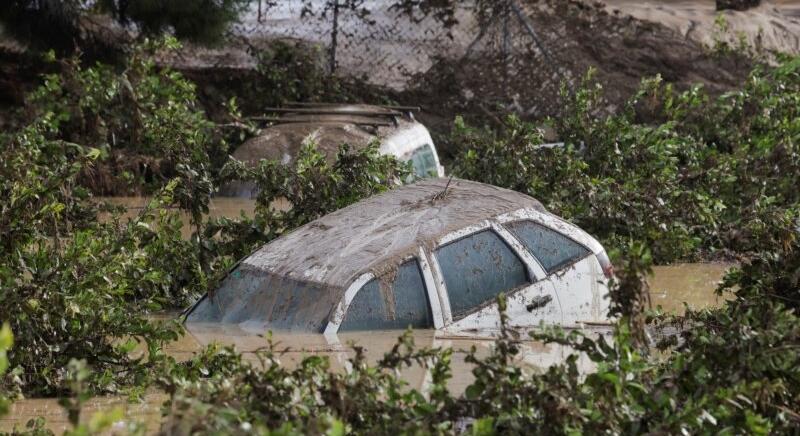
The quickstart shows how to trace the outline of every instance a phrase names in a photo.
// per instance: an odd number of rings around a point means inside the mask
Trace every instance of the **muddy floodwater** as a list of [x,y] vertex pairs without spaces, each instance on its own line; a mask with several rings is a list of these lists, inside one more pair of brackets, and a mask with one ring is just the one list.
[[[696,309],[711,307],[721,304],[724,299],[713,293],[725,271],[732,265],[721,263],[701,263],[654,267],[654,274],[649,280],[652,304],[672,313],[683,313],[685,304]],[[282,363],[291,367],[308,355],[329,356],[333,370],[346,370],[355,344],[364,347],[367,358],[372,362],[376,361],[396,343],[399,332],[370,332],[341,334],[332,336],[304,334],[277,334],[273,336]],[[205,325],[199,324],[190,327],[185,336],[168,347],[167,352],[179,360],[189,359],[201,348],[212,343],[235,346],[248,360],[256,360],[254,352],[267,344],[261,332],[245,331],[236,326]],[[445,336],[431,331],[416,331],[414,335],[415,344],[420,347],[448,347],[454,350],[452,362],[453,378],[449,386],[453,392],[460,393],[472,382],[471,366],[463,360],[473,346],[479,356],[486,356],[491,350],[493,340],[485,338]],[[143,424],[149,434],[155,432],[160,428],[162,405],[167,398],[166,394],[151,389],[140,403],[130,403],[123,397],[106,397],[92,399],[84,409],[82,417],[86,421],[94,412],[122,408],[125,412],[126,422],[118,423],[114,429],[116,433],[125,433],[127,422],[138,422]],[[70,427],[66,414],[55,399],[25,399],[12,405],[9,415],[0,419],[0,431],[10,431],[16,426],[22,430],[28,420],[38,417],[46,418],[48,428],[59,434]],[[523,344],[517,364],[529,372],[537,372],[562,361],[572,351],[562,346],[527,341]],[[235,217],[243,213],[252,216],[254,204],[251,200],[218,198],[211,203],[210,215],[216,217]],[[405,369],[401,374],[411,387],[425,391],[429,382],[429,374],[421,366]],[[128,216],[134,216],[146,203],[146,199],[134,197],[108,199],[113,203],[129,207]],[[578,363],[584,371],[592,371],[591,363],[585,359]]]

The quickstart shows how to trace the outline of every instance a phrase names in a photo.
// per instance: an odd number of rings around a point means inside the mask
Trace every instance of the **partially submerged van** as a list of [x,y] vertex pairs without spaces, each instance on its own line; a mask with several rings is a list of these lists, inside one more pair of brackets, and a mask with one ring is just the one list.
[[512,326],[533,327],[543,324],[569,327],[608,323],[608,281],[613,271],[602,245],[586,232],[548,212],[537,200],[517,192],[466,180],[436,178],[419,181],[361,201],[318,219],[267,244],[240,262],[213,292],[209,293],[188,311],[187,323],[232,323],[250,329],[334,334],[341,331],[433,328],[454,333],[497,329],[500,322],[496,299],[501,292],[507,296],[507,311]]
[[[420,178],[429,177],[444,177],[444,172],[431,136],[426,127],[414,119],[413,114],[419,108],[394,106],[378,106],[354,104],[301,104],[297,103],[285,108],[271,108],[266,111],[280,116],[261,118],[271,125],[236,149],[232,156],[247,165],[256,166],[261,159],[277,160],[285,164],[291,164],[306,141],[313,141],[321,152],[330,160],[334,159],[341,144],[347,144],[356,149],[364,148],[374,142],[378,143],[380,153],[394,156],[405,162],[411,162],[414,175]],[[245,183],[230,183],[221,188],[220,196],[254,198],[257,194],[253,185]]]

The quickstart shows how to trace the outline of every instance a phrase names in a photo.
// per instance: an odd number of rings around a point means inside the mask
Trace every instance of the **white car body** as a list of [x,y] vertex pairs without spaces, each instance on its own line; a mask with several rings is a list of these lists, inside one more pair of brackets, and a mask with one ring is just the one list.
[[[591,236],[579,228],[551,214],[546,214],[534,209],[521,209],[448,234],[438,241],[436,248],[481,231],[490,229],[498,234],[526,264],[530,274],[539,280],[508,295],[506,311],[512,327],[533,327],[541,325],[558,325],[568,328],[579,328],[587,325],[602,325],[608,323],[608,281],[599,260],[606,256],[603,247]],[[460,319],[454,319],[450,306],[446,284],[438,261],[432,250],[420,247],[417,257],[421,267],[434,319],[435,329],[454,334],[495,331],[500,327],[499,311],[495,301]],[[504,228],[502,224],[520,220],[530,220],[546,226],[577,241],[591,250],[592,255],[585,257],[559,273],[548,274],[539,262],[514,235]],[[373,273],[366,273],[353,282],[338,305],[324,331],[326,335],[336,334],[354,297],[363,286],[375,277]],[[542,312],[533,313],[527,310],[528,301],[539,300],[547,295],[557,304]]]
[[[432,138],[427,128],[418,122],[415,121],[399,127],[380,141],[379,152],[385,155],[392,155],[404,162],[412,161],[412,157],[415,153],[428,147],[432,152],[436,170],[435,177],[445,177],[445,172],[444,168],[441,164]],[[417,176],[422,176],[422,174],[417,174]]]
[[602,245],[581,229],[546,211],[539,202],[523,194],[483,184],[461,180],[427,179],[362,201],[321,218],[271,242],[242,261],[212,296],[200,301],[188,314],[188,321],[234,323],[250,330],[294,330],[334,335],[343,331],[397,329],[412,325],[458,335],[495,331],[501,326],[496,296],[505,293],[510,326],[521,327],[556,325],[568,328],[608,324],[608,280],[612,270]]

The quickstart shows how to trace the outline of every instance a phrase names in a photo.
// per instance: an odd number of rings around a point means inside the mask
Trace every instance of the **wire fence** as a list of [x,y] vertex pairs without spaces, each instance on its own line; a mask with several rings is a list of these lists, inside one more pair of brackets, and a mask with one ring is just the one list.
[[[550,51],[559,44],[549,33],[539,33],[525,4],[519,0],[499,0],[492,16],[479,20],[475,4],[463,3],[455,11],[456,25],[448,28],[432,17],[409,17],[392,8],[393,0],[364,0],[356,11],[346,5],[360,2],[351,0],[285,0],[272,5],[257,2],[236,29],[237,33],[249,39],[290,39],[314,44],[321,48],[328,71],[332,74],[362,78],[372,84],[402,90],[414,87],[424,76],[442,62],[478,69],[489,91],[483,92],[488,98],[513,102],[526,97],[523,85],[528,84],[537,89],[537,95],[555,95],[566,75]],[[534,110],[527,106],[522,110]]]

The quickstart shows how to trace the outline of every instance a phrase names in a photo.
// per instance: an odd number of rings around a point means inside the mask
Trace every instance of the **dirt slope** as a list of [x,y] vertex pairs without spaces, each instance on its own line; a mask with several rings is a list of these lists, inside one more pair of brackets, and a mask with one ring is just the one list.
[[559,114],[558,95],[562,82],[574,89],[589,67],[597,70],[596,78],[605,88],[610,110],[620,105],[638,88],[641,78],[658,75],[682,89],[699,82],[714,93],[725,92],[740,83],[752,66],[748,60],[738,56],[719,57],[713,54],[700,42],[660,23],[638,19],[630,15],[611,11],[602,3],[589,3],[576,0],[526,0],[525,5],[527,20],[538,36],[544,51],[537,45],[517,46],[510,59],[489,46],[459,61],[441,61],[416,81],[418,88],[408,93],[407,99],[428,108],[427,121],[435,125],[447,124],[449,114],[468,113],[485,123],[498,108],[514,111],[530,118]]
[[[740,36],[752,46],[759,46],[767,50],[773,50],[800,55],[800,1],[774,1],[763,0],[760,6],[746,11],[729,10],[717,12],[713,1],[659,0],[603,0],[609,12],[629,15],[637,19],[661,24],[688,38],[709,46],[713,46],[717,38],[737,43]],[[718,17],[722,17],[726,31],[721,33],[720,25],[716,24]]]

